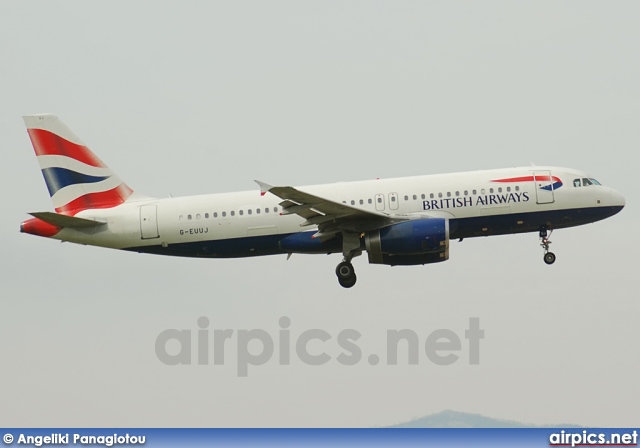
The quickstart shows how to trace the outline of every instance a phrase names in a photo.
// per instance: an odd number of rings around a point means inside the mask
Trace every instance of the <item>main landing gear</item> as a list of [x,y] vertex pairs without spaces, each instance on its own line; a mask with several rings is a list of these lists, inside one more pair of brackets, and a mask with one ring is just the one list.
[[345,260],[337,265],[336,269],[336,273],[340,285],[345,288],[350,288],[355,285],[357,279],[354,268],[350,261]]
[[553,264],[556,260],[555,254],[549,251],[549,247],[551,243],[550,238],[552,231],[547,232],[546,227],[541,227],[539,234],[541,242],[541,246],[544,250],[544,255],[543,259],[546,264],[549,265]]
[[340,285],[345,288],[350,288],[354,286],[357,280],[354,268],[350,261],[355,257],[361,255],[362,251],[360,248],[360,234],[348,232],[342,232],[343,242],[343,260],[336,268],[336,273]]

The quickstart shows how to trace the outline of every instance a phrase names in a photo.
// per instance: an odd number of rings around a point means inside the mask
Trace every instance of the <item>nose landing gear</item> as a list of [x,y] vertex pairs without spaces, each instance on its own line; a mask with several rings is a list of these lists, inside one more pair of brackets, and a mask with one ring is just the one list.
[[556,260],[555,254],[549,251],[549,247],[551,243],[550,239],[549,239],[553,230],[547,232],[546,227],[542,227],[539,233],[541,244],[540,244],[544,251],[543,261],[548,265],[553,264]]

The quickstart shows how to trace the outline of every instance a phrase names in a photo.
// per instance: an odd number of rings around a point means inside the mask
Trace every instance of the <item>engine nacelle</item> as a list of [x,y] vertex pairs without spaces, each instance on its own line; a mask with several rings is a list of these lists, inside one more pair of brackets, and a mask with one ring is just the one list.
[[444,218],[426,218],[399,223],[370,232],[365,235],[366,249],[368,253],[369,263],[375,264],[398,265],[418,265],[446,261],[449,257],[449,221]]

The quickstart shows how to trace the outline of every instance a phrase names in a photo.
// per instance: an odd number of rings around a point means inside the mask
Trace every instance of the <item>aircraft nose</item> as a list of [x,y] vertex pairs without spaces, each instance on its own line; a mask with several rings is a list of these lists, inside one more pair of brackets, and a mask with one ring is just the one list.
[[610,196],[612,205],[615,206],[620,207],[621,210],[625,205],[626,204],[624,196],[620,193],[614,190],[612,190]]

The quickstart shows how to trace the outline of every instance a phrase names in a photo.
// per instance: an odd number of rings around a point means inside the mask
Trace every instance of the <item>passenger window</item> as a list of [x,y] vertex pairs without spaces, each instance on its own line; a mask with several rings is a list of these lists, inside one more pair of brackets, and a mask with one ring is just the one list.
[[391,196],[391,202],[396,202],[396,197],[395,196]]
[[493,194],[494,193],[494,189],[492,188],[490,188],[489,192],[490,190],[490,194]]
[[192,215],[188,214],[190,215],[187,216],[188,220],[192,220]]
[[477,194],[477,190],[473,189],[475,190],[472,190],[472,194],[475,195]]
[[[217,218],[218,217],[218,213],[216,212],[214,212],[213,215],[214,218]],[[224,214],[223,215],[224,217]]]
[[256,213],[259,214],[261,213],[261,209],[259,207],[257,210],[256,208]]
[[370,197],[368,200],[369,205],[370,204],[372,204],[372,200]]
[[574,179],[573,183],[574,187],[580,187],[581,185],[581,179],[577,178],[578,179]]
[[209,213],[205,213],[205,219],[209,219]]
[[184,220],[184,216],[182,215],[180,215],[179,218],[180,221],[183,221]]
[[197,214],[196,217],[196,219],[199,219],[197,220],[201,219],[201,215],[199,214]]
[[511,187],[507,187],[506,190],[508,192],[512,191],[511,190]]
[[226,211],[223,211],[222,213],[222,217],[226,217]]
[[363,205],[364,204],[364,200],[360,199],[359,202],[360,205]]
[[278,212],[278,208],[276,207],[274,207],[274,212]]
[[415,195],[412,196],[413,200],[417,200],[417,195],[413,194]]
[[267,208],[269,207],[265,208],[265,213],[269,213],[269,208]]
[[252,214],[252,210],[250,209],[247,211],[248,215],[251,215]]
[[235,216],[235,211],[231,211],[230,214],[231,216]]
[[409,199],[408,195],[405,195],[404,198],[405,201],[408,201]]
[[244,214],[243,210],[240,210],[239,212],[239,216],[240,214],[241,216]]
[[456,191],[455,194],[456,197],[460,196],[460,192],[458,191]]
[[422,194],[421,197],[421,199],[424,199],[422,200],[426,199],[426,195],[424,194]]
[[468,196],[468,190],[464,190],[464,196]]
[[451,197],[451,192],[447,192],[447,197]]
[[519,186],[515,186],[515,191],[519,191],[520,190]]
[[355,205],[355,201],[353,200],[351,200],[351,205]]
[[434,198],[434,194],[432,192],[430,195],[431,200],[432,199]]
[[377,200],[378,203],[382,203],[382,198],[380,197],[378,197]]
[[502,188],[500,186],[498,189],[498,193],[501,193],[502,192]]
[[443,195],[440,191],[440,193],[438,193],[438,197],[441,198],[443,197]]
[[481,194],[485,194],[486,192],[486,190],[485,189],[481,189]]

